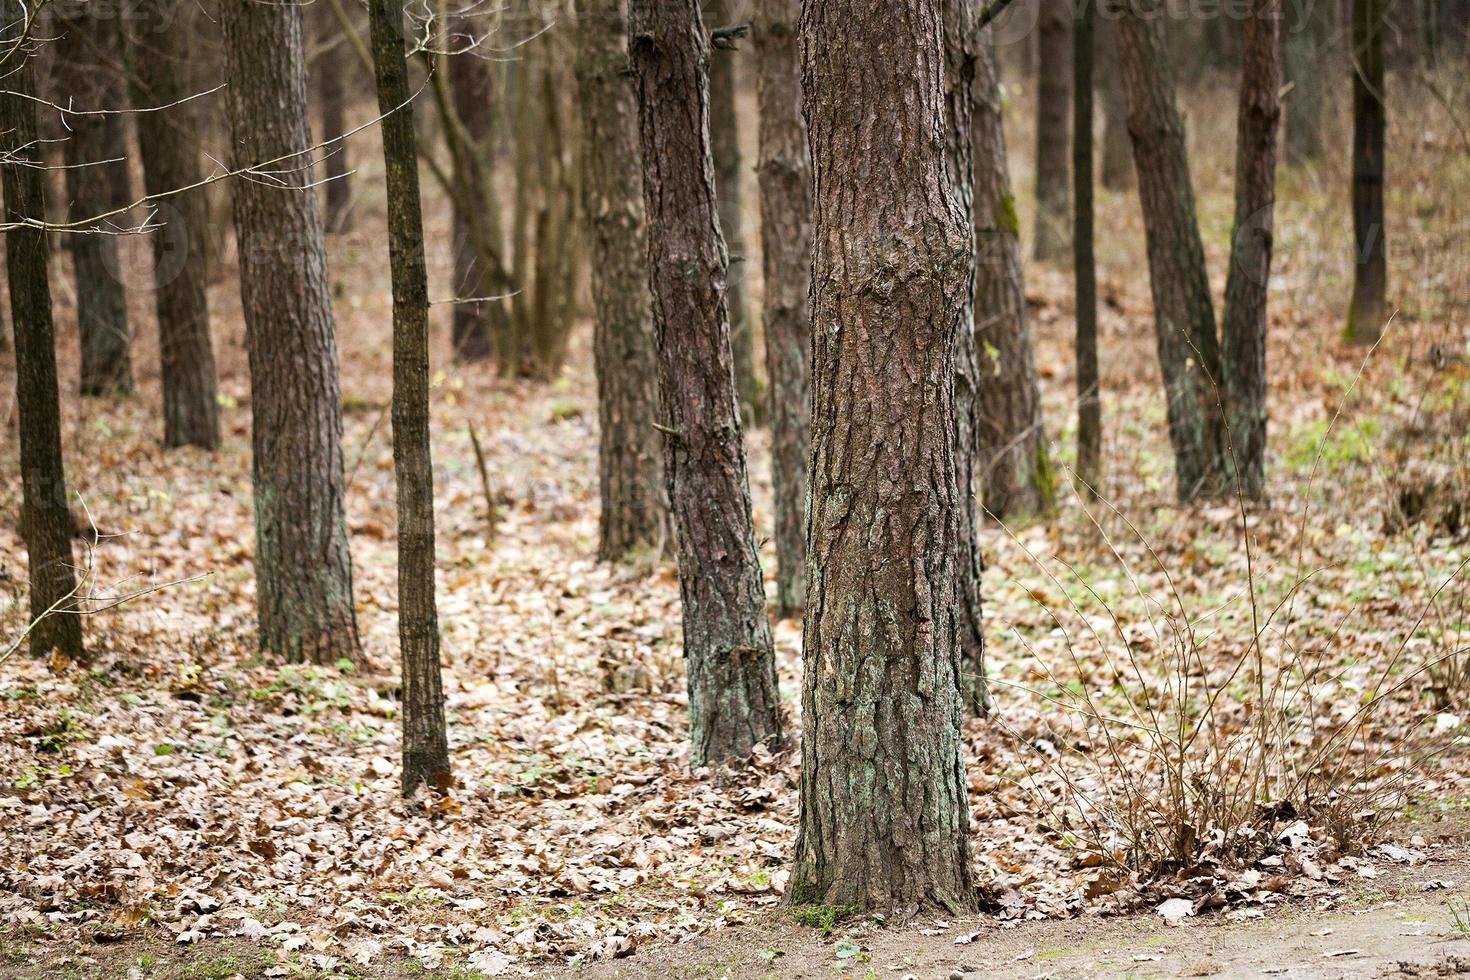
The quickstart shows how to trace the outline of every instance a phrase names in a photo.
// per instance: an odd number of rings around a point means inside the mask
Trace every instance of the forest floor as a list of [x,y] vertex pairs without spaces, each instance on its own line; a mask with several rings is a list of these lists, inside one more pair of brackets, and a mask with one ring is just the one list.
[[[216,455],[158,447],[156,352],[146,291],[132,291],[140,397],[63,404],[68,479],[101,534],[85,555],[98,596],[157,590],[87,619],[88,663],[15,656],[0,664],[0,976],[481,976],[581,972],[591,976],[944,976],[965,965],[993,975],[1294,971],[1290,975],[1376,975],[1412,958],[1459,970],[1470,887],[1459,814],[1470,805],[1466,651],[1467,377],[1463,194],[1426,209],[1409,174],[1391,201],[1404,245],[1392,251],[1401,309],[1388,342],[1369,358],[1339,343],[1349,259],[1337,247],[1345,174],[1307,169],[1287,175],[1273,294],[1270,506],[1175,507],[1136,204],[1105,194],[1102,344],[1108,474],[1098,506],[1067,495],[1055,518],[983,531],[994,717],[965,722],[975,868],[985,917],[948,923],[800,925],[781,905],[797,819],[796,749],[763,755],[737,775],[689,771],[676,576],[664,560],[621,569],[596,564],[596,402],[586,332],[574,338],[567,370],[553,384],[512,383],[447,359],[441,310],[433,397],[440,612],[455,786],[445,798],[399,799],[393,481],[388,422],[389,304],[379,205],[330,251],[343,370],[348,516],[365,659],[358,665],[289,666],[262,659],[254,637],[248,381],[231,257],[212,288],[226,443]],[[1063,484],[1073,441],[1070,284],[1065,272],[1027,271],[1044,395]],[[24,552],[10,520],[0,521],[0,639],[24,628]],[[1216,288],[1222,285],[1229,220],[1228,180],[1209,162],[1196,177]],[[792,746],[800,739],[800,622],[774,627]],[[1413,164],[1428,182],[1470,187],[1459,146],[1421,137]],[[748,435],[758,530],[771,528],[767,437]],[[74,309],[57,274],[63,384],[75,377]],[[499,518],[492,538],[467,426],[484,441]],[[15,473],[14,403],[1,391],[0,472]],[[0,514],[19,509],[19,481],[0,482]],[[435,240],[430,269],[440,283],[450,258]],[[1193,138],[1229,146],[1206,118]],[[804,909],[804,920],[841,919],[841,909]],[[365,142],[361,181],[379,180]]]

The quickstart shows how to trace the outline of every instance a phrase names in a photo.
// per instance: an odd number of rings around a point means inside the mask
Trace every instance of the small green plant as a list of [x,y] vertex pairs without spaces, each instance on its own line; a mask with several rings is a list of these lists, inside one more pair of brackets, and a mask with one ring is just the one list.
[[1462,937],[1470,938],[1470,900],[1458,902],[1450,899],[1448,906],[1452,921],[1451,922],[1453,929]]
[[830,934],[835,926],[853,918],[862,911],[856,906],[835,905],[805,904],[792,907],[792,915],[799,924],[818,929],[825,935]]

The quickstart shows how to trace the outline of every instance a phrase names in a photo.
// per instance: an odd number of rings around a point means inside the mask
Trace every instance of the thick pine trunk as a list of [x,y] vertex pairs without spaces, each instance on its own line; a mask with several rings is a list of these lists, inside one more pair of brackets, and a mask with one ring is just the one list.
[[[126,225],[126,215],[112,213],[130,204],[125,120],[120,75],[121,35],[114,15],[100,16],[95,8],[63,4],[58,9],[53,102],[88,114],[101,110],[120,110],[99,115],[62,113],[65,134],[64,153],[69,221],[88,221],[87,228],[111,229]],[[64,239],[72,255],[80,347],[80,394],[90,396],[131,393],[133,387],[127,303],[119,273],[117,236],[104,233],[70,233]]]
[[1266,380],[1267,301],[1274,233],[1274,195],[1282,70],[1279,28],[1282,0],[1256,0],[1244,27],[1241,89],[1238,116],[1234,232],[1222,321],[1223,366],[1228,400],[1232,455],[1241,493],[1258,500],[1264,495],[1267,423]]
[[1097,19],[1095,5],[1089,0],[1081,5],[1074,26],[1074,93],[1073,154],[1074,202],[1073,244],[1076,316],[1075,343],[1078,422],[1076,479],[1079,492],[1094,500],[1101,492],[1102,460],[1102,440],[1100,378],[1098,357],[1094,203],[1093,137],[1095,44]]
[[[80,616],[73,611],[77,583],[73,568],[70,515],[60,438],[59,399],[51,305],[47,273],[47,240],[43,230],[28,226],[6,232],[6,260],[14,342],[22,499],[20,530],[27,549],[31,620],[30,651],[43,656],[54,650],[76,659],[84,654]],[[17,0],[0,0],[0,41],[18,63],[8,66],[4,93],[0,93],[0,160],[0,172],[6,222],[45,220],[44,173],[39,148],[28,47],[19,47],[26,10]]]
[[1071,98],[1071,43],[1072,0],[1042,0],[1037,28],[1038,56],[1036,178],[1037,215],[1034,254],[1039,262],[1062,262],[1069,256],[1070,199],[1069,176],[1069,125]]
[[[158,325],[165,445],[216,449],[220,438],[216,375],[207,298],[209,214],[206,188],[171,193],[198,184],[202,177],[196,131],[187,126],[191,115],[177,110],[136,113],[135,119],[146,194],[167,195],[157,202],[156,229],[151,235],[154,257],[155,306]],[[136,20],[128,21],[128,51],[135,104],[141,108],[173,105],[193,92],[187,87],[188,35],[168,27],[176,11],[163,0],[138,0]]]
[[1371,346],[1381,336],[1386,314],[1386,231],[1384,207],[1385,155],[1385,79],[1383,45],[1387,7],[1386,0],[1353,0],[1353,93],[1354,127],[1352,201],[1356,269],[1353,294],[1346,332],[1349,342]]
[[260,647],[289,660],[322,663],[356,659],[359,650],[343,495],[341,394],[321,216],[314,196],[303,192],[313,178],[306,152],[312,144],[307,114],[301,7],[242,0],[221,2],[227,58],[228,98],[236,166],[263,165],[276,181],[240,179],[233,184],[234,217],[252,386],[253,478],[257,535],[255,558]]
[[1311,4],[1293,2],[1286,5],[1287,24],[1284,41],[1284,69],[1287,81],[1291,87],[1286,99],[1285,152],[1288,163],[1297,164],[1319,160],[1323,153],[1322,121],[1325,97],[1324,86],[1325,57],[1331,4],[1319,0]]
[[[760,425],[764,417],[764,407],[754,364],[754,331],[749,313],[746,285],[746,235],[742,187],[743,168],[739,135],[740,125],[737,110],[738,75],[736,59],[741,56],[736,50],[717,50],[712,52],[709,69],[710,128],[720,222],[729,255],[727,274],[726,303],[730,319],[731,341],[737,387],[743,419],[746,425]],[[705,3],[706,19],[713,28],[731,26],[735,14],[747,14],[747,5],[729,0],[709,0]]]
[[665,464],[677,531],[693,765],[737,763],[747,758],[757,744],[781,742],[782,724],[773,649],[752,522],[746,462],[735,388],[725,294],[727,255],[718,220],[711,154],[706,69],[710,53],[697,0],[632,0],[630,48],[639,102],[645,202],[649,224],[649,268],[660,359],[660,385],[666,419]]
[[799,0],[759,0],[755,9],[754,41],[760,117],[758,170],[761,200],[764,297],[762,318],[768,386],[768,418],[772,436],[772,471],[775,501],[774,539],[778,565],[777,610],[782,619],[799,613],[805,602],[807,472],[810,443],[810,358],[811,168],[805,121],[801,112],[801,57],[798,44]]
[[974,114],[974,222],[977,246],[975,302],[975,352],[978,374],[976,433],[977,490],[982,512],[998,521],[1044,514],[1054,508],[1055,491],[1045,433],[1026,298],[1019,226],[1009,173],[999,78],[993,52],[983,35],[975,53]]
[[435,594],[435,529],[429,407],[428,299],[416,143],[404,46],[403,11],[396,0],[369,0],[369,23],[385,159],[389,246],[393,302],[393,369],[392,428],[397,497],[399,629],[402,684],[402,792],[406,797],[422,784],[440,790],[447,787],[450,774],[439,651],[440,643]]
[[960,741],[960,657],[954,634],[955,564],[960,507],[955,478],[954,357],[964,319],[973,255],[972,236],[946,176],[944,35],[940,0],[807,0],[802,17],[805,99],[815,178],[812,504],[805,631],[800,827],[788,895],[791,902],[852,905],[904,915],[924,908],[956,913],[972,908],[975,900],[969,865],[968,814]]
[[649,285],[636,99],[629,77],[626,0],[577,0],[577,71],[582,128],[584,210],[595,308],[594,352],[598,383],[600,434],[599,463],[601,496],[599,559],[620,562],[638,554],[658,556],[671,544],[671,526],[661,456],[657,350]]
[[1124,9],[1117,21],[1121,72],[1129,105],[1129,122],[1146,233],[1158,352],[1163,376],[1170,436],[1175,455],[1177,492],[1181,502],[1227,495],[1233,487],[1227,445],[1221,360],[1213,305],[1195,209],[1184,131],[1161,33],[1162,0],[1110,0]]
[[1096,81],[1100,82],[1104,116],[1102,144],[1101,183],[1109,191],[1120,192],[1132,190],[1136,184],[1128,127],[1126,98],[1118,71],[1116,28],[1112,18],[1096,17],[1096,0],[1089,0],[1088,6],[1093,8],[1095,62],[1098,68]]

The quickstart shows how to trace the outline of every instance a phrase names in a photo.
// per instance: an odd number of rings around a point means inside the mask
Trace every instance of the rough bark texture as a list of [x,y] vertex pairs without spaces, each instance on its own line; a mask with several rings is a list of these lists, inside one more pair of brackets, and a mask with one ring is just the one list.
[[1353,94],[1354,126],[1352,199],[1356,269],[1352,300],[1346,333],[1350,342],[1367,345],[1375,343],[1381,335],[1386,314],[1386,230],[1384,208],[1385,153],[1385,80],[1383,48],[1387,0],[1353,0]]
[[777,610],[782,618],[798,614],[805,604],[807,472],[810,443],[810,374],[811,168],[806,126],[801,111],[801,56],[798,43],[799,0],[758,0],[755,10],[754,42],[760,116],[758,169],[761,200],[764,298],[762,322],[764,335],[775,508],[774,539],[778,565]]
[[1123,8],[1118,20],[1120,66],[1129,105],[1129,123],[1145,223],[1158,350],[1164,382],[1170,438],[1174,449],[1178,498],[1183,502],[1228,494],[1233,486],[1226,439],[1220,351],[1202,244],[1197,222],[1183,126],[1162,39],[1160,21],[1163,0],[1109,0]]
[[1073,142],[1074,214],[1073,239],[1076,314],[1075,349],[1077,378],[1078,420],[1076,477],[1078,492],[1094,500],[1100,493],[1102,468],[1100,379],[1097,342],[1097,300],[1094,240],[1094,182],[1093,151],[1095,25],[1097,21],[1095,5],[1089,0],[1081,5],[1074,26],[1073,47],[1074,103]]
[[598,383],[600,434],[599,461],[601,497],[599,559],[618,562],[638,554],[660,556],[671,543],[671,520],[665,488],[659,431],[658,356],[650,297],[638,133],[638,107],[628,72],[626,0],[577,0],[577,67],[582,133],[584,207],[595,310],[594,351]]
[[[71,527],[60,437],[59,398],[51,305],[47,274],[47,243],[44,231],[35,228],[19,228],[6,232],[6,261],[14,341],[22,500],[20,530],[27,549],[31,622],[35,623],[29,638],[30,652],[43,656],[54,650],[74,659],[84,655],[80,616],[71,613],[76,586],[71,545]],[[6,93],[0,93],[0,153],[8,163],[0,164],[6,222],[45,219],[44,176],[38,147],[29,50],[14,47],[23,37],[26,9],[16,0],[0,0],[0,42],[16,64],[7,66]]]
[[1069,132],[1072,69],[1071,44],[1072,0],[1042,0],[1036,34],[1038,49],[1036,184],[1037,215],[1034,253],[1037,261],[1060,262],[1069,256],[1070,199],[1069,176]]
[[343,495],[341,394],[321,216],[314,196],[300,191],[312,181],[312,169],[301,155],[312,145],[307,115],[301,7],[244,0],[222,0],[221,9],[227,52],[228,99],[236,166],[265,165],[281,184],[239,179],[232,190],[252,388],[253,479],[257,530],[256,565],[260,647],[288,659],[325,663],[357,658],[358,642]]
[[1088,0],[1094,10],[1094,52],[1098,69],[1096,81],[1101,83],[1104,121],[1102,143],[1101,184],[1109,191],[1120,192],[1132,190],[1136,184],[1128,127],[1126,98],[1118,70],[1116,30],[1112,19],[1095,17],[1095,0]]
[[1282,0],[1254,0],[1244,31],[1240,100],[1238,113],[1234,233],[1222,320],[1223,361],[1231,429],[1231,453],[1241,492],[1254,500],[1263,497],[1267,426],[1266,375],[1267,303],[1274,234],[1274,195],[1282,70],[1279,28]]
[[393,302],[393,368],[392,429],[397,498],[399,632],[402,685],[402,792],[406,797],[421,785],[442,789],[448,786],[450,770],[439,654],[440,642],[435,595],[435,529],[429,409],[428,295],[414,125],[404,46],[403,11],[396,0],[369,0],[369,23],[385,159],[389,246]]
[[666,418],[665,463],[677,530],[693,766],[746,760],[757,743],[780,743],[782,723],[771,637],[752,522],[745,454],[735,390],[725,298],[726,250],[719,228],[711,155],[706,70],[710,51],[696,0],[632,0],[629,44],[639,102],[645,202],[649,224],[649,265],[660,360],[660,385]]
[[1002,520],[1045,514],[1055,506],[1055,489],[1046,440],[1025,291],[1018,218],[1009,175],[1000,85],[993,51],[983,38],[975,52],[974,151],[974,222],[977,246],[975,298],[975,349],[978,371],[976,434],[977,489],[983,514]]
[[[747,425],[762,424],[764,408],[754,364],[754,329],[749,314],[746,285],[746,233],[741,179],[743,175],[737,107],[738,78],[736,61],[741,55],[737,50],[717,50],[712,52],[709,68],[710,125],[720,221],[729,254],[727,273],[726,303],[730,319],[731,341],[737,387],[743,419]],[[706,0],[705,9],[709,24],[714,27],[730,26],[738,14],[747,15],[749,6],[730,0]]]
[[923,908],[959,913],[973,907],[965,781],[959,740],[961,667],[954,622],[956,536],[961,515],[955,478],[954,359],[973,262],[972,236],[946,176],[945,60],[940,0],[808,0],[802,16],[805,98],[815,177],[813,304],[813,452],[804,668],[799,837],[788,893],[790,902],[859,906],[903,915]]
[[1319,160],[1323,153],[1322,119],[1325,99],[1324,86],[1325,51],[1332,4],[1319,1],[1311,4],[1296,2],[1287,4],[1285,13],[1289,19],[1284,40],[1285,76],[1291,87],[1286,99],[1285,152],[1288,163],[1297,164]]
[[[117,239],[113,234],[71,233],[64,238],[73,259],[80,348],[80,394],[89,396],[131,393],[133,388],[127,303],[119,273]],[[87,228],[113,229],[127,224],[125,215],[100,218],[130,204],[125,117],[119,111],[102,114],[61,114],[66,131],[63,145],[69,221],[88,221]],[[52,102],[87,113],[126,109],[126,100],[120,93],[121,37],[117,20],[110,12],[103,17],[90,5],[60,4],[57,9],[58,38],[52,80]]]
[[[151,234],[154,257],[155,305],[158,325],[165,446],[191,445],[214,450],[220,441],[216,375],[207,302],[208,200],[204,187],[165,196],[157,205],[156,228]],[[136,20],[128,21],[128,50],[135,104],[140,107],[172,105],[193,92],[187,87],[188,35],[168,27],[176,9],[163,0],[138,0]],[[197,184],[201,178],[198,143],[187,123],[189,115],[175,111],[138,113],[135,118],[146,193],[154,196]]]

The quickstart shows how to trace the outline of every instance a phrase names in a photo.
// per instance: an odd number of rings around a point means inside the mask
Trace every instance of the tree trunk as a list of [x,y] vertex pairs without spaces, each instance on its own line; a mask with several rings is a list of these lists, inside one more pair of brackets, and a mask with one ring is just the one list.
[[1070,222],[1069,187],[1069,122],[1071,98],[1071,43],[1072,0],[1042,0],[1037,32],[1038,58],[1036,180],[1037,215],[1034,248],[1035,259],[1044,262],[1062,262],[1069,254],[1068,233]]
[[1009,175],[1000,86],[993,51],[982,39],[975,56],[974,147],[974,219],[978,253],[975,299],[975,351],[978,373],[977,437],[978,493],[982,511],[997,521],[1048,513],[1055,505],[1055,491],[1044,427],[1026,299],[1018,219]]
[[720,230],[714,189],[705,69],[710,53],[697,0],[634,0],[631,7],[630,48],[639,102],[645,202],[649,223],[649,269],[659,350],[662,400],[666,417],[665,464],[677,529],[693,766],[739,763],[760,743],[780,743],[782,724],[773,649],[752,522],[746,462],[735,390],[725,292],[727,254]]
[[1353,0],[1353,92],[1354,126],[1352,198],[1356,269],[1352,301],[1346,333],[1350,343],[1372,345],[1381,337],[1386,313],[1386,230],[1384,208],[1385,153],[1385,80],[1383,46],[1384,24],[1387,11],[1386,0]]
[[1097,21],[1094,3],[1083,2],[1074,25],[1074,109],[1073,134],[1074,219],[1073,234],[1076,315],[1075,346],[1077,369],[1078,424],[1076,480],[1079,493],[1093,500],[1100,495],[1102,470],[1100,373],[1098,361],[1096,268],[1094,246],[1094,180],[1093,151],[1095,26]]
[[852,905],[903,915],[923,909],[958,914],[973,908],[965,779],[960,748],[960,658],[954,632],[956,538],[962,514],[955,479],[954,358],[965,311],[973,257],[972,236],[946,176],[945,60],[941,0],[807,0],[802,17],[805,99],[815,177],[813,297],[813,436],[799,837],[788,893],[791,902]]
[[1118,71],[1116,26],[1110,18],[1096,18],[1094,8],[1094,50],[1101,80],[1104,122],[1101,180],[1103,187],[1112,192],[1132,191],[1137,183],[1131,155],[1130,137],[1128,131],[1126,98]]
[[660,556],[671,542],[659,433],[658,356],[649,289],[636,98],[628,75],[626,0],[577,0],[577,72],[582,128],[584,209],[595,307],[594,350],[598,382],[600,434],[599,459],[601,499],[598,559],[617,562],[638,554]]
[[1288,163],[1297,164],[1319,160],[1323,153],[1322,122],[1324,103],[1324,57],[1331,4],[1319,0],[1311,4],[1295,2],[1286,5],[1290,22],[1287,27],[1284,42],[1285,75],[1291,88],[1286,101],[1285,150]]
[[[737,388],[745,425],[758,425],[764,422],[764,406],[754,364],[754,331],[748,312],[745,257],[746,253],[742,187],[743,166],[740,148],[737,103],[738,81],[736,59],[739,55],[733,50],[713,51],[709,69],[710,125],[720,222],[730,256],[727,274],[726,303],[730,318],[731,340]],[[708,0],[706,7],[709,23],[715,27],[730,26],[737,13],[745,13],[746,7],[727,0]]]
[[1255,500],[1264,496],[1264,468],[1267,428],[1267,390],[1266,357],[1268,287],[1273,247],[1275,178],[1282,70],[1279,25],[1282,0],[1253,0],[1253,8],[1244,25],[1241,90],[1238,119],[1234,232],[1222,321],[1223,364],[1230,417],[1232,455],[1241,493]]
[[392,436],[397,498],[399,629],[402,684],[402,794],[409,797],[421,784],[436,789],[448,788],[450,773],[439,651],[440,643],[435,596],[435,530],[429,406],[428,295],[416,141],[404,49],[403,10],[396,0],[369,0],[369,23],[385,159],[389,246],[393,302],[393,363]]
[[[126,224],[126,216],[112,213],[130,204],[124,104],[119,95],[120,33],[114,14],[99,16],[96,9],[63,3],[57,10],[59,37],[52,83],[55,103],[87,113],[110,109],[119,111],[100,114],[61,113],[67,133],[63,145],[69,221],[88,221],[87,228],[112,229]],[[73,261],[80,349],[80,393],[85,396],[130,394],[133,388],[127,303],[119,273],[117,239],[114,234],[72,232],[65,236]]]
[[[74,659],[84,655],[80,616],[73,612],[77,588],[71,545],[71,526],[60,436],[59,399],[50,295],[47,274],[47,242],[44,230],[23,226],[6,232],[6,259],[14,341],[22,498],[20,529],[27,551],[32,630],[29,636],[30,652],[41,657],[54,650]],[[4,94],[0,92],[0,160],[0,171],[6,222],[45,220],[44,177],[38,139],[28,47],[19,47],[27,9],[16,0],[0,0],[0,20],[4,25],[4,45],[18,63],[8,67]]]
[[805,602],[807,468],[810,443],[810,353],[811,168],[805,121],[801,112],[801,59],[798,43],[799,0],[757,0],[754,36],[759,105],[759,163],[764,295],[762,319],[768,384],[768,417],[772,435],[772,473],[775,496],[775,546],[778,566],[777,610],[782,619],[799,614]]
[[[347,103],[349,88],[343,77],[351,68],[354,60],[325,49],[314,61],[316,92],[320,107],[321,125],[319,141],[331,140],[342,136],[347,130]],[[349,151],[350,141],[342,140],[330,145],[324,152],[326,231],[335,234],[351,230],[353,222]],[[325,45],[333,38],[340,42],[343,28],[338,22],[328,3],[317,4],[315,16],[318,44]]]
[[[202,177],[195,134],[178,110],[137,113],[135,119],[146,194],[167,195],[156,202],[155,229],[151,234],[154,258],[155,305],[158,325],[165,446],[192,445],[211,450],[219,445],[219,413],[215,364],[210,334],[207,296],[208,202],[204,186],[178,193],[171,192],[198,184]],[[178,9],[162,0],[138,0],[136,21],[130,21],[128,51],[136,105],[140,108],[174,105],[192,93],[186,88],[188,36],[167,26]]]
[[301,7],[244,0],[223,0],[221,7],[227,51],[228,97],[236,166],[263,165],[276,181],[237,179],[232,190],[252,388],[253,477],[257,531],[256,566],[260,647],[290,660],[327,663],[356,658],[359,649],[343,495],[341,392],[320,210],[313,195],[300,192],[313,181],[307,151],[312,143],[307,115]]
[[1220,350],[1204,255],[1197,222],[1183,124],[1177,107],[1173,77],[1165,58],[1160,23],[1163,0],[1111,0],[1124,8],[1117,22],[1121,70],[1129,106],[1129,123],[1146,232],[1158,351],[1164,382],[1170,438],[1174,449],[1178,498],[1183,502],[1229,495],[1233,486],[1225,429]]

